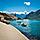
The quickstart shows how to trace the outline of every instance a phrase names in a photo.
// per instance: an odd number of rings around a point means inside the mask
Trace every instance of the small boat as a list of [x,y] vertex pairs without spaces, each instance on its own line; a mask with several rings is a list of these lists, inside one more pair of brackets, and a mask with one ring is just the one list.
[[22,21],[21,26],[26,27],[27,25],[27,23],[23,22]]

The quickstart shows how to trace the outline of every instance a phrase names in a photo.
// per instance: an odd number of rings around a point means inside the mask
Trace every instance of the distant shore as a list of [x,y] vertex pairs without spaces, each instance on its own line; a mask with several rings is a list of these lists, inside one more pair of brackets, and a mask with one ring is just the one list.
[[5,24],[5,23],[0,22],[0,40],[30,40],[28,38],[24,36],[21,32],[14,27],[10,25]]

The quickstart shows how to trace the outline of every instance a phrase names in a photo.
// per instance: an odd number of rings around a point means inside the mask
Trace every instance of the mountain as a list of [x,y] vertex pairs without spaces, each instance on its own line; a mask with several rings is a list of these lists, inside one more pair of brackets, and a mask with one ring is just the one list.
[[26,14],[16,14],[16,18],[17,17],[21,19],[24,19],[26,16]]
[[15,14],[11,13],[10,15],[15,16],[19,19],[24,19],[25,18],[27,14]]
[[15,16],[19,19],[29,19],[40,20],[40,9],[34,12],[33,11],[28,14],[15,14],[11,13],[10,15]]
[[27,15],[26,15],[25,19],[32,19],[36,20],[34,19],[40,20],[40,9],[34,12],[33,11],[31,12]]
[[0,11],[0,19],[5,18],[3,19],[8,20],[17,19],[17,17],[15,16],[9,15],[11,14],[1,13]]

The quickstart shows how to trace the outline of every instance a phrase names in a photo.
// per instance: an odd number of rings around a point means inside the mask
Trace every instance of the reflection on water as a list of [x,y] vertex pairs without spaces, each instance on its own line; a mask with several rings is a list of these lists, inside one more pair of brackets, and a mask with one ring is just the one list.
[[[29,38],[35,38],[39,40],[40,36],[40,21],[34,20],[15,20],[17,21],[13,21],[9,22],[12,23],[10,24],[14,26],[19,30],[26,36]],[[27,25],[25,27],[21,25],[22,22],[27,23]]]

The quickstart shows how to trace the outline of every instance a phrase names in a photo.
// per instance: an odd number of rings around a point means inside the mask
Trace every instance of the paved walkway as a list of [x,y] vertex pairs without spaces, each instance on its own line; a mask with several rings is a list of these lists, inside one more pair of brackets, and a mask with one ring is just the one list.
[[8,25],[4,23],[0,22],[0,40],[30,40],[24,36],[21,32],[14,27],[10,25]]

